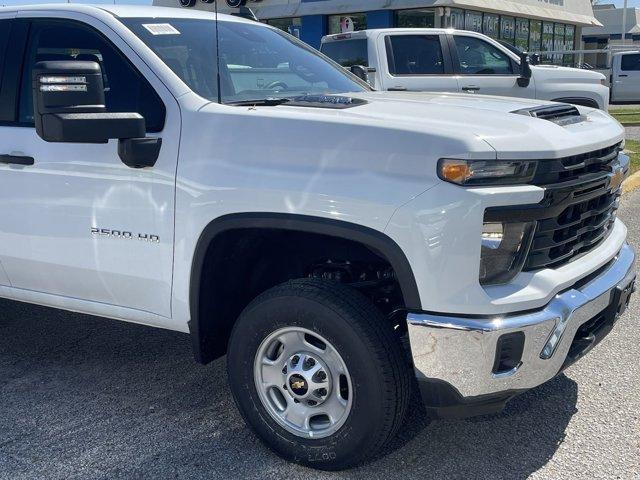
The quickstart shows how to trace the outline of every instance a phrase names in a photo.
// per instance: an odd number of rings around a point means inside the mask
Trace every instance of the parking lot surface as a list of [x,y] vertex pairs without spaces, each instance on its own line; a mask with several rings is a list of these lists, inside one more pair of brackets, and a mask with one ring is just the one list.
[[[226,382],[224,358],[204,367],[194,363],[186,335],[12,302],[0,299],[0,479],[222,479],[336,479],[340,478],[369,479],[449,478],[474,479],[562,479],[593,478],[638,480],[640,473],[640,381],[639,300],[637,296],[613,333],[580,362],[554,380],[513,400],[502,414],[466,420],[429,420],[415,401],[399,439],[382,457],[362,468],[340,473],[323,473],[288,464],[267,450],[244,424],[233,403]],[[624,197],[620,215],[629,227],[631,244],[640,246],[640,190]]]

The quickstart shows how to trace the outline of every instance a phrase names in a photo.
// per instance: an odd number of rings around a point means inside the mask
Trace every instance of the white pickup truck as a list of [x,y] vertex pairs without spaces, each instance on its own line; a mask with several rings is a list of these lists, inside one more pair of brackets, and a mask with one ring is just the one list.
[[235,17],[172,8],[75,4],[0,8],[0,293],[3,297],[189,333],[197,362],[206,363],[226,354],[231,392],[247,423],[267,445],[289,460],[322,469],[344,469],[373,458],[401,427],[415,384],[429,409],[440,415],[467,415],[499,411],[512,396],[545,382],[582,357],[612,329],[635,287],[635,252],[626,242],[626,227],[615,215],[629,160],[622,152],[624,130],[602,110],[524,99],[437,94],[403,95],[372,91],[367,84],[291,36],[269,26]]
[[320,51],[344,67],[351,68],[363,78],[368,74],[368,80],[377,90],[396,91],[434,91],[497,95],[556,101],[608,110],[609,92],[605,76],[598,72],[548,65],[529,65],[526,54],[519,55],[499,42],[482,34],[470,31],[445,29],[395,29],[377,29],[325,36],[322,40]]
[[611,58],[611,77],[610,81],[611,89],[611,101],[617,103],[635,103],[640,102],[640,51],[630,51],[614,53]]

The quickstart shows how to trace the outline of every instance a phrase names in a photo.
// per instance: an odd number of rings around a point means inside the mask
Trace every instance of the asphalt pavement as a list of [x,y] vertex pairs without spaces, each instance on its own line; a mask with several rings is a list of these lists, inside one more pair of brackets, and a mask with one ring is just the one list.
[[[399,438],[380,458],[365,467],[342,473],[322,473],[284,462],[264,447],[244,424],[233,403],[227,386],[224,359],[202,367],[192,360],[189,341],[186,335],[4,300],[0,300],[0,479],[237,479],[451,479],[640,479],[640,294],[615,329],[596,349],[558,378],[514,399],[502,414],[465,420],[429,420],[416,401]],[[630,243],[640,247],[640,190],[623,198],[620,215],[628,225]]]

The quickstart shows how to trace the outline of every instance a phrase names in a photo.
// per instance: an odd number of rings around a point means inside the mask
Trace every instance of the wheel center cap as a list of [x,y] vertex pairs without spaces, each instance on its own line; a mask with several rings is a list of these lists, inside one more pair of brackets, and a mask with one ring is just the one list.
[[303,396],[307,394],[308,390],[308,382],[303,376],[298,374],[290,375],[289,381],[289,385],[291,390],[295,395],[299,396]]

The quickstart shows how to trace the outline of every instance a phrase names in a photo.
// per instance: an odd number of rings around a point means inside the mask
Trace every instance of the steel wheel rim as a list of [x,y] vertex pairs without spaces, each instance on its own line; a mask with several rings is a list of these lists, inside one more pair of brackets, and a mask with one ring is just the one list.
[[286,327],[272,333],[262,341],[254,359],[254,378],[256,389],[262,404],[273,420],[290,433],[300,437],[311,439],[325,438],[335,433],[344,425],[350,413],[353,399],[353,389],[350,375],[344,361],[333,345],[320,335],[310,330],[299,327]]

